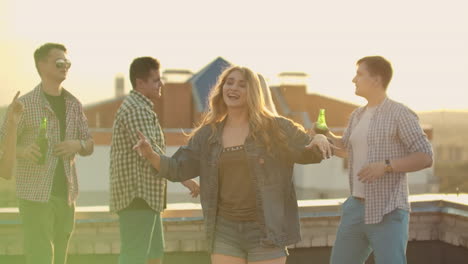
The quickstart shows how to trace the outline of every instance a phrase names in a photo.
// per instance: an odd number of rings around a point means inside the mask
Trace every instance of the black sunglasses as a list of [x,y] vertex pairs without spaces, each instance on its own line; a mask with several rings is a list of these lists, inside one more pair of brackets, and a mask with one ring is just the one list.
[[71,62],[69,60],[65,59],[57,59],[55,62],[55,64],[56,68],[61,69],[65,68],[67,69],[71,67]]

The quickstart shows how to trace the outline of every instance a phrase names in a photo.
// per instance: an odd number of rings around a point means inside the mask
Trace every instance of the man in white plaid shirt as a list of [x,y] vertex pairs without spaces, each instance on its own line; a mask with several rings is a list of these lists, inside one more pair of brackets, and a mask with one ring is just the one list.
[[355,94],[368,100],[368,104],[355,110],[351,115],[349,123],[342,138],[329,133],[333,143],[344,151],[337,151],[338,156],[349,157],[349,178],[351,195],[342,206],[342,215],[331,257],[331,264],[363,264],[373,251],[376,264],[401,264],[406,263],[406,249],[408,238],[409,210],[407,172],[413,172],[432,166],[433,155],[431,145],[419,124],[417,115],[407,107],[388,98],[386,94],[386,90],[393,73],[391,65],[387,60],[379,56],[371,56],[360,59],[357,63],[357,71],[353,81],[356,87]]
[[[119,260],[119,264],[133,264],[160,263],[163,256],[164,246],[162,228],[161,213],[166,206],[166,180],[156,177],[157,171],[144,158],[139,156],[132,148],[138,141],[138,130],[149,139],[154,150],[161,155],[165,154],[165,142],[163,133],[156,114],[153,110],[153,100],[161,97],[161,91],[164,85],[161,79],[159,61],[150,57],[135,58],[130,67],[130,79],[133,89],[124,101],[117,112],[113,127],[113,135],[111,149],[110,178],[111,191],[110,210],[119,215],[121,246]],[[198,195],[199,187],[195,181],[191,180],[182,183],[190,190],[193,196]]]

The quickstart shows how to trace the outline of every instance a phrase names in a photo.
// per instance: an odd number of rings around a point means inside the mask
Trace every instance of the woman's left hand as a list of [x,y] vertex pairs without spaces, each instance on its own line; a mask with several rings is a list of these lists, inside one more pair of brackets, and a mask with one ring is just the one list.
[[332,144],[331,144],[325,136],[321,134],[316,134],[313,138],[311,142],[306,147],[307,149],[311,149],[316,146],[321,152],[323,156],[324,159],[327,159],[331,157],[333,153],[331,150],[337,148]]

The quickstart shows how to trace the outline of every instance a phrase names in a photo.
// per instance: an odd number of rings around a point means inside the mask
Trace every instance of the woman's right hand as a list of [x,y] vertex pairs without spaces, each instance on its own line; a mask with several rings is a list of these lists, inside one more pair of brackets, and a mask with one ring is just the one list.
[[198,196],[200,192],[200,187],[197,181],[196,181],[192,179],[188,180],[181,182],[186,188],[190,190],[190,195],[194,198],[198,197]]
[[151,159],[152,156],[157,155],[155,151],[153,150],[151,145],[147,138],[145,137],[143,133],[138,130],[137,131],[137,132],[139,139],[135,146],[134,145],[133,150],[137,151],[138,154],[148,160]]

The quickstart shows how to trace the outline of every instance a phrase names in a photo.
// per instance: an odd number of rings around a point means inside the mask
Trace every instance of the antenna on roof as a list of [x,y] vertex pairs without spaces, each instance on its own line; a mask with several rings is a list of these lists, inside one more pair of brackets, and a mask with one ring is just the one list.
[[115,96],[116,98],[121,97],[125,95],[125,91],[124,78],[123,74],[120,73],[116,75],[115,80]]

